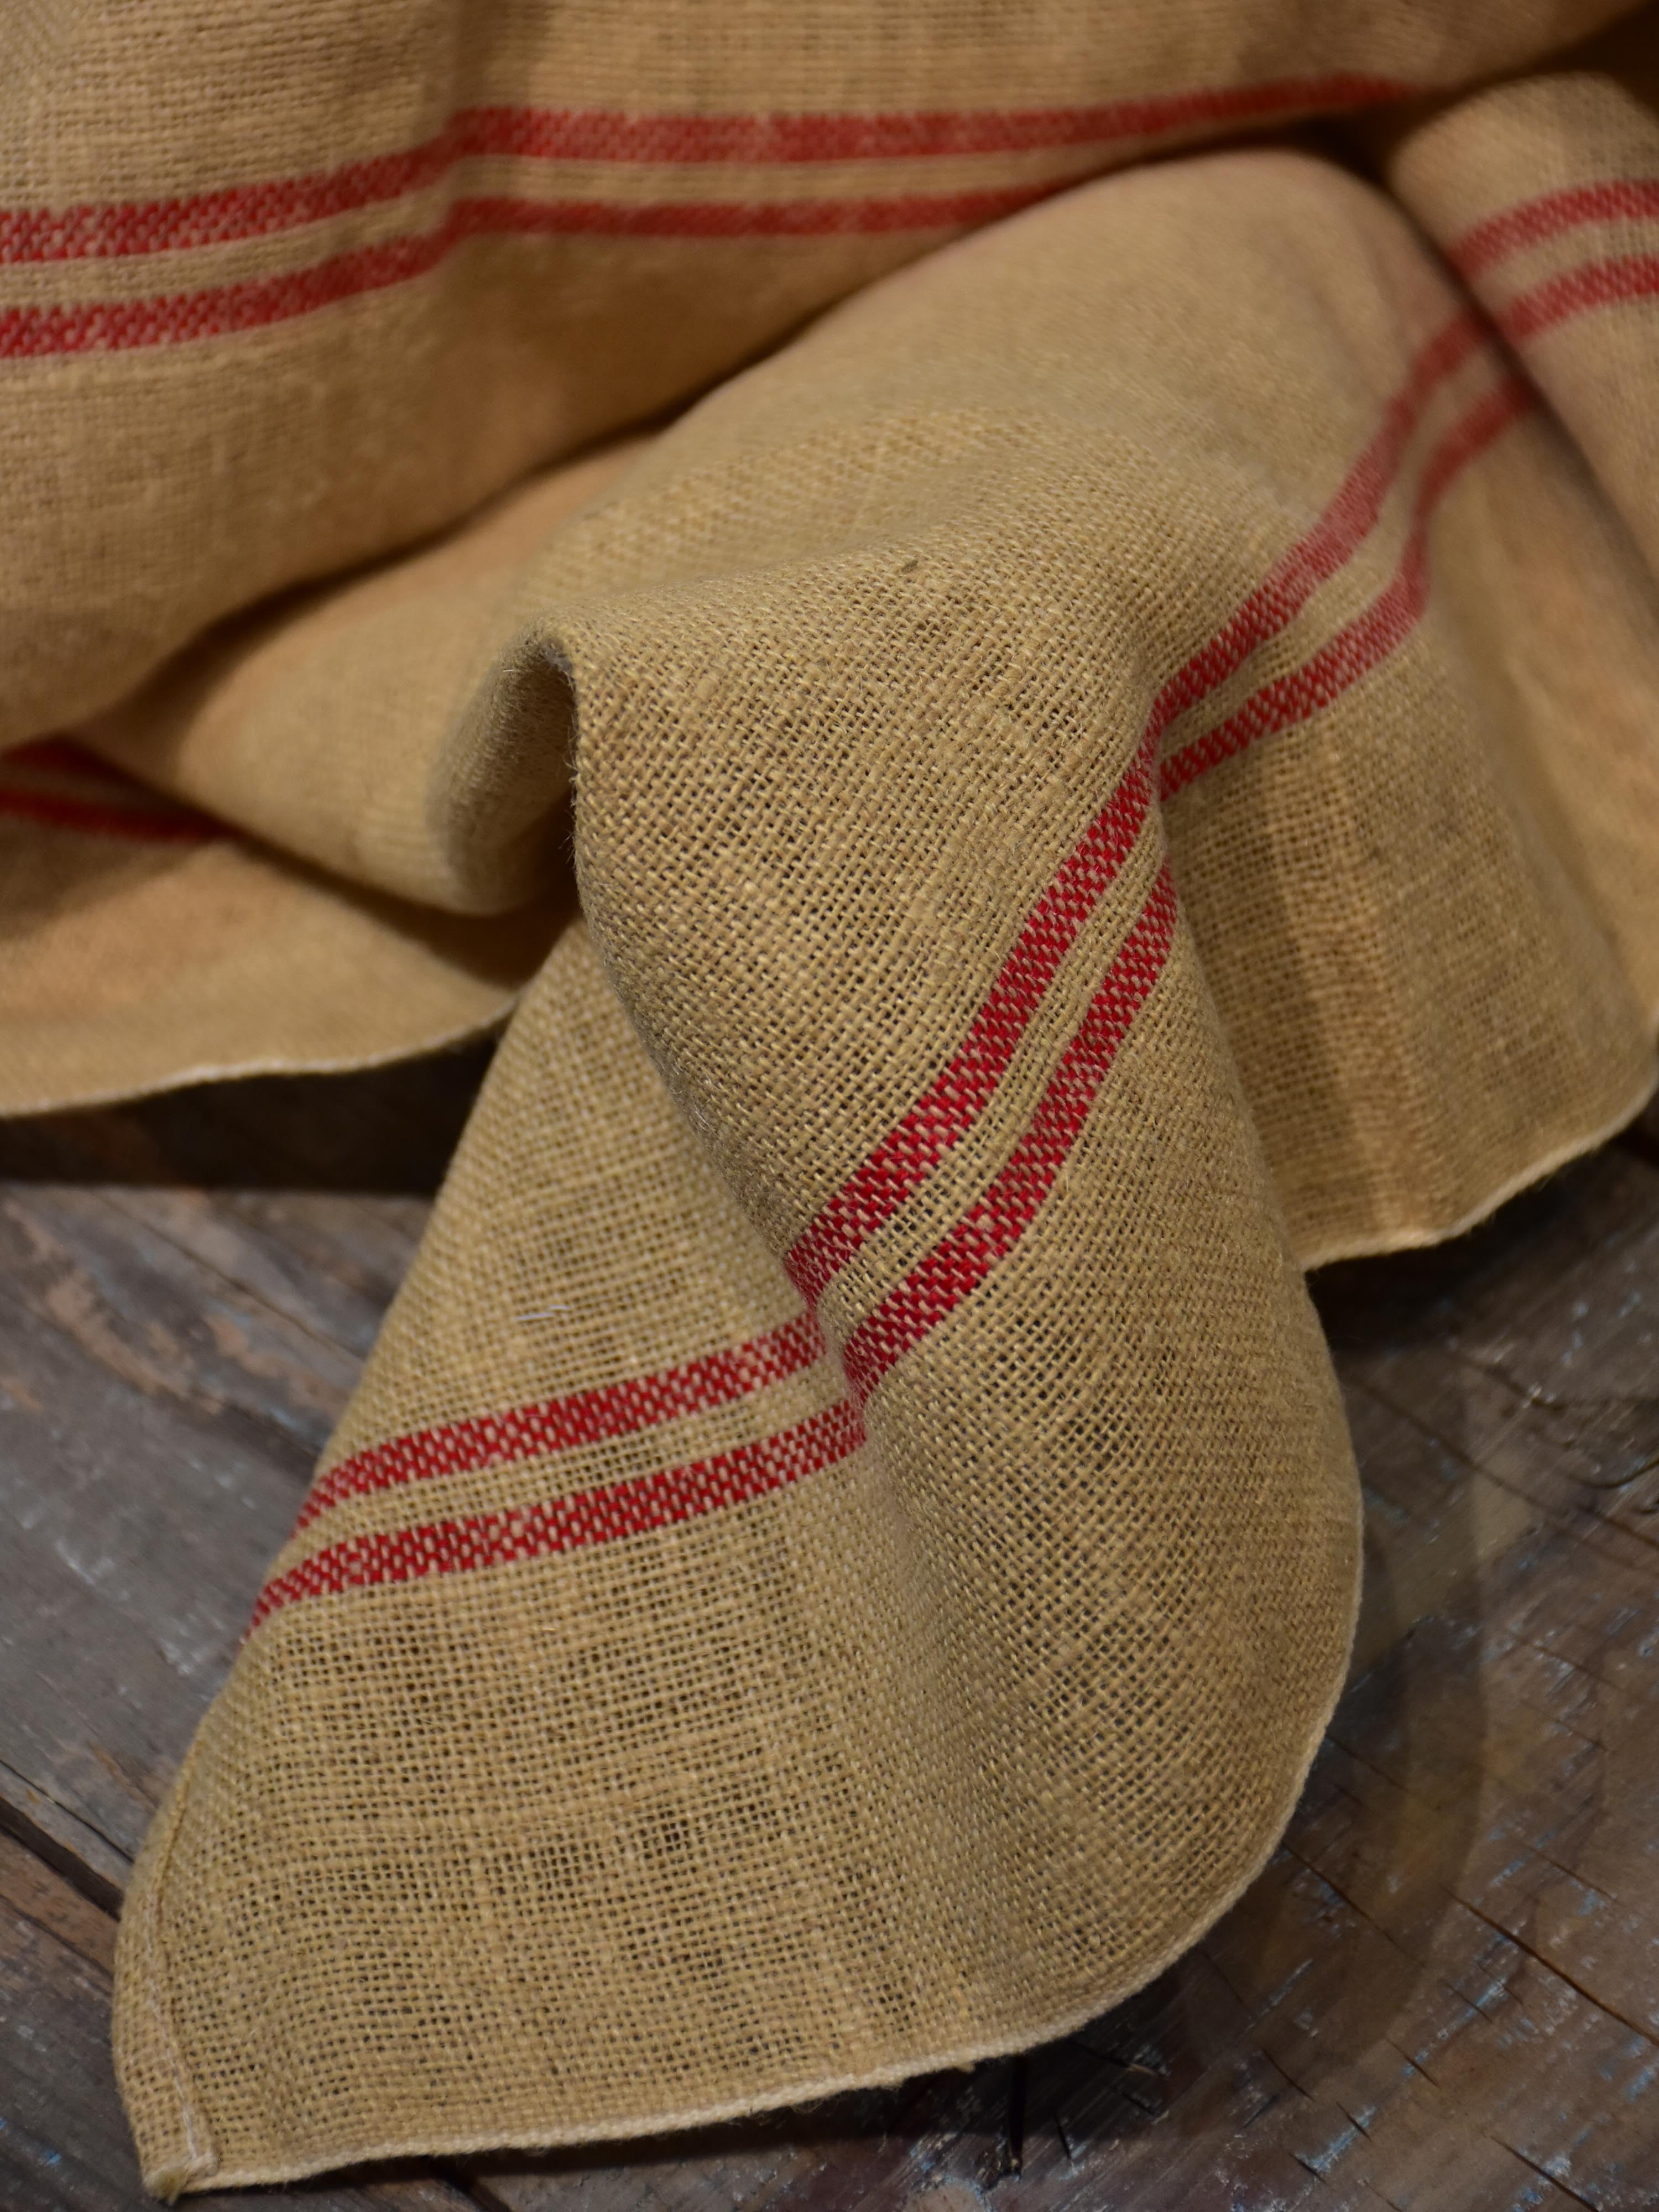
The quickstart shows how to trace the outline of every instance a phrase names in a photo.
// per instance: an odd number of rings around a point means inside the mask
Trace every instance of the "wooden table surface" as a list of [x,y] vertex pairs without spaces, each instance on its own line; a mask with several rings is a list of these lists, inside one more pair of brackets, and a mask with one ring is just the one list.
[[[1443,1252],[1331,1270],[1316,1285],[1346,1386],[1369,1504],[1370,1578],[1356,1671],[1286,1840],[1252,1891],[1197,1950],[1138,1999],[1040,2052],[702,2136],[592,2152],[384,2169],[289,2190],[191,2200],[313,2212],[722,2212],[738,2206],[935,2212],[1254,2212],[1388,2206],[1425,2212],[1659,2204],[1659,1123],[1650,1121]],[[0,1129],[0,2212],[125,2212],[143,2201],[106,2048],[114,1912],[148,1819],[233,1655],[255,1592],[412,1249],[484,1062],[477,1052],[362,1078],[251,1082]]]

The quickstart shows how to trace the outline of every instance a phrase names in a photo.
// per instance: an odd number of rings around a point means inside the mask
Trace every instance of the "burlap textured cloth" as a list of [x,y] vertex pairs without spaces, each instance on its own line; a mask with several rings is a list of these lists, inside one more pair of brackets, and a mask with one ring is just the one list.
[[[3,1101],[13,1109],[246,1067],[362,1062],[481,1028],[520,1000],[416,1262],[143,1859],[122,1927],[117,2054],[148,2180],[160,2192],[292,2177],[348,2160],[655,2131],[1022,2046],[1081,2021],[1158,1972],[1249,1882],[1286,1819],[1345,1671],[1358,1567],[1354,1472],[1304,1267],[1445,1236],[1621,1124],[1651,1091],[1659,987],[1659,477],[1651,370],[1659,273],[1659,15],[1558,5],[690,8],[225,9],[243,39],[173,138],[118,131],[137,69],[175,70],[186,13],[154,9],[137,61],[106,16],[31,30],[40,121],[9,227],[10,540]],[[694,391],[855,289],[804,331],[643,441],[524,472]],[[1308,113],[1320,133],[1077,178],[1202,132]],[[330,584],[314,579],[447,524],[449,534]]]

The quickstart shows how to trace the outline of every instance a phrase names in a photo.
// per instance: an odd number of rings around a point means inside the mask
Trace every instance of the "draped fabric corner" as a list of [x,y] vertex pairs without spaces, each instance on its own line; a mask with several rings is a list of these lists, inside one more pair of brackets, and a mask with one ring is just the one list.
[[0,248],[6,744],[0,763],[0,1106],[14,1113],[254,1069],[364,1065],[507,1024],[419,1255],[145,1851],[121,1925],[117,2058],[149,2185],[160,2193],[277,2180],[367,2159],[647,2134],[1019,2048],[1080,2023],[1158,1973],[1241,1893],[1282,1832],[1346,1670],[1358,1573],[1358,1485],[1305,1268],[1447,1237],[1622,1125],[1652,1091],[1659,960],[1659,9],[1534,0],[1337,9],[1278,0],[781,9],[771,0],[433,7],[228,0],[210,25],[167,0],[144,21],[27,18],[0,100],[17,103]]

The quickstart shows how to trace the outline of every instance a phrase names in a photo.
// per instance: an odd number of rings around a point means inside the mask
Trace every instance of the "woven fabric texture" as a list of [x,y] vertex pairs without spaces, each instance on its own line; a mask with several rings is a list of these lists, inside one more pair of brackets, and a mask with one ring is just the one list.
[[0,757],[0,1104],[15,1109],[247,1068],[382,1059],[511,1018],[419,1255],[145,1852],[121,1926],[117,2058],[148,2181],[159,2193],[274,2180],[366,2159],[643,2134],[1021,2047],[1082,2021],[1155,1975],[1241,1893],[1280,1834],[1345,1674],[1358,1579],[1358,1486],[1306,1268],[1445,1237],[1623,1124],[1652,1092],[1659,1004],[1659,10],[1527,4],[808,7],[224,8],[185,131],[136,98],[178,77],[185,11],[39,19],[26,42],[33,135],[1,239],[20,290],[0,449],[21,455],[13,748]]
[[9,11],[0,99],[0,349],[7,385],[0,444],[9,523],[0,553],[1,742],[111,705],[205,624],[270,592],[383,553],[447,525],[536,465],[706,386],[830,302],[950,236],[1115,163],[1201,135],[1461,82],[1541,52],[1621,12],[1615,0],[1390,0],[1361,9],[1306,0],[147,0],[141,12],[75,0],[20,0]]

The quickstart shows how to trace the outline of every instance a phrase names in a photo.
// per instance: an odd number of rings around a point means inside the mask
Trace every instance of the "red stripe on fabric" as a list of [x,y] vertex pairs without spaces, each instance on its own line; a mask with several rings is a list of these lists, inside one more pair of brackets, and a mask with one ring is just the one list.
[[1166,860],[1135,922],[1103,978],[1010,1158],[982,1194],[949,1232],[853,1331],[842,1355],[850,1391],[862,1403],[896,1362],[919,1344],[983,1281],[1020,1241],[1048,1194],[1079,1134],[1120,1047],[1163,971],[1173,939],[1176,908],[1172,878]]
[[57,794],[17,789],[0,784],[0,814],[81,834],[139,842],[186,842],[198,843],[219,839],[228,834],[222,824],[204,816],[184,812],[148,812],[136,807],[122,807]]
[[1467,280],[1516,252],[1533,247],[1574,228],[1585,226],[1659,218],[1659,178],[1600,181],[1553,191],[1495,213],[1471,227],[1446,248],[1448,259]]
[[866,114],[651,117],[498,109],[473,110],[469,125],[477,135],[471,150],[555,159],[662,163],[797,164],[1018,153],[1146,138],[1209,125],[1377,105],[1422,88],[1393,79],[1352,72],[1241,86],[1201,88],[1073,106],[988,111],[943,110]]
[[[1015,1248],[1047,1197],[1079,1134],[1120,1047],[1163,972],[1173,939],[1176,908],[1167,860],[1134,925],[1108,971],[1008,1162],[959,1222],[851,1334],[842,1355],[849,1388],[861,1404],[895,1363],[924,1340]],[[1534,394],[1519,378],[1507,377],[1474,404],[1430,455],[1419,488],[1410,540],[1396,578],[1370,609],[1293,674],[1258,691],[1237,716],[1173,756],[1159,779],[1164,796],[1262,735],[1311,716],[1395,649],[1422,615],[1428,588],[1427,526],[1433,510],[1463,470],[1534,403]],[[1280,564],[1289,593],[1308,593],[1335,565],[1336,530],[1326,539],[1316,532]],[[1161,696],[1151,721],[1160,731],[1174,717],[1188,680],[1184,672]],[[1213,664],[1226,672],[1245,656],[1218,642],[1188,668]],[[1362,488],[1349,503],[1354,524],[1376,507]],[[1462,342],[1443,349],[1455,363],[1469,347]]]
[[1143,741],[1127,773],[1038,900],[957,1051],[940,1074],[819,1213],[786,1256],[785,1268],[803,1295],[814,1303],[866,1241],[891,1217],[974,1125],[994,1093],[1066,953],[1137,843],[1150,810],[1153,750]]
[[889,1221],[976,1121],[1005,1074],[1042,998],[1081,929],[1137,842],[1152,799],[1152,766],[1166,729],[1293,620],[1319,585],[1344,565],[1373,527],[1425,404],[1483,340],[1483,325],[1472,313],[1457,315],[1421,350],[1376,432],[1314,527],[1288,551],[1221,630],[1165,684],[1154,702],[1140,742],[1123,778],[1027,916],[1013,946],[955,1054],[927,1090],[804,1230],[786,1258],[786,1269],[809,1303],[815,1303],[867,1239]]
[[1312,531],[1285,554],[1216,637],[1172,679],[1155,703],[1152,722],[1161,737],[1174,722],[1237,671],[1251,653],[1283,630],[1322,585],[1344,567],[1374,528],[1429,399],[1484,343],[1487,333],[1480,318],[1467,310],[1455,316],[1422,349],[1400,389],[1387,404],[1382,423]]
[[1004,218],[1064,189],[1072,179],[1053,179],[1016,185],[934,193],[763,201],[662,201],[639,204],[479,197],[457,203],[456,213],[471,235],[541,234],[727,240],[859,235],[974,227]]
[[724,1405],[812,1366],[828,1350],[816,1319],[810,1312],[745,1343],[712,1352],[672,1369],[548,1401],[408,1433],[354,1455],[320,1476],[307,1499],[295,1525],[295,1534],[343,1498],[373,1491],[546,1456],[580,1446],[639,1432],[668,1420]]
[[1472,406],[1431,455],[1419,488],[1412,530],[1398,570],[1385,592],[1301,667],[1258,690],[1228,720],[1180,749],[1164,763],[1160,781],[1161,797],[1170,798],[1198,777],[1263,737],[1311,718],[1398,648],[1420,618],[1426,604],[1429,580],[1427,531],[1434,509],[1456,477],[1500,433],[1533,405],[1534,394],[1519,379],[1507,378]]
[[979,112],[949,110],[864,115],[640,115],[612,111],[484,106],[462,111],[442,132],[422,145],[321,172],[162,199],[0,212],[0,262],[58,260],[191,249],[279,233],[428,188],[466,160],[496,156],[604,165],[787,165],[1025,153],[1153,137],[1190,129],[1378,104],[1420,89],[1394,80],[1347,73],[1255,85],[1192,90],[1085,106]]
[[1498,325],[1512,343],[1523,343],[1576,315],[1606,307],[1659,296],[1659,255],[1644,254],[1596,262],[1561,273],[1512,300],[1498,314]]
[[9,307],[0,311],[0,358],[39,358],[183,343],[261,329],[416,280],[432,272],[464,242],[479,237],[558,235],[731,240],[874,234],[970,228],[1013,213],[1059,188],[1060,185],[898,198],[811,199],[785,203],[660,203],[609,206],[590,202],[495,199],[459,201],[436,230],[405,235],[343,253],[303,270],[190,292],[140,300]]
[[791,1429],[709,1458],[567,1498],[500,1511],[356,1537],[319,1552],[267,1584],[255,1607],[249,1634],[273,1613],[295,1601],[377,1584],[478,1571],[624,1540],[760,1498],[846,1459],[864,1443],[864,1429],[858,1410],[844,1399]]

